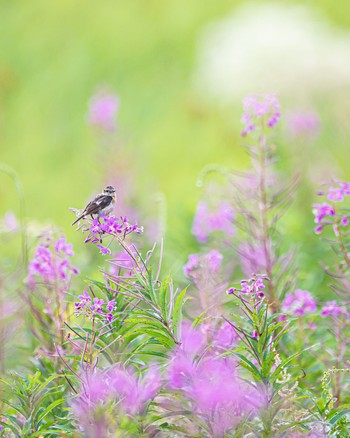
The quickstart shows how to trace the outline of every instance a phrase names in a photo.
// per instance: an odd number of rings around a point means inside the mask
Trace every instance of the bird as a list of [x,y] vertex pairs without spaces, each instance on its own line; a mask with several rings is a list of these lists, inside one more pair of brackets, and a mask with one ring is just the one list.
[[113,210],[115,206],[116,202],[116,191],[114,187],[109,184],[103,191],[102,193],[97,195],[93,200],[88,203],[82,213],[72,224],[72,226],[82,219],[89,215],[93,217],[94,214],[101,215],[109,215]]

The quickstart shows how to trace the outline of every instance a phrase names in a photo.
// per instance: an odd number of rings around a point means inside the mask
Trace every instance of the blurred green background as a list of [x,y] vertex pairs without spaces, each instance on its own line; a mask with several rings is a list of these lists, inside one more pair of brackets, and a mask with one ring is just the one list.
[[[120,97],[121,107],[118,114],[119,140],[136,162],[137,176],[134,183],[144,203],[151,202],[152,191],[164,193],[167,204],[168,232],[174,238],[180,236],[189,237],[191,220],[200,193],[196,185],[197,176],[205,164],[217,163],[243,171],[249,161],[240,145],[240,101],[228,109],[210,103],[194,88],[193,75],[197,61],[198,42],[205,27],[213,21],[224,17],[244,2],[240,1],[167,0],[107,1],[94,2],[61,0],[57,2],[4,0],[0,2],[0,161],[15,169],[24,186],[27,216],[40,222],[57,224],[75,243],[82,238],[71,228],[72,216],[67,207],[82,208],[91,195],[100,191],[105,169],[104,160],[98,152],[101,144],[86,120],[89,99],[100,85],[105,85]],[[321,154],[331,147],[337,165],[347,167],[349,130],[345,111],[337,110],[343,118],[336,129],[332,104],[320,96],[318,101],[320,113],[327,119],[317,146],[310,150],[310,160],[317,161],[316,151]],[[350,5],[348,0],[308,0],[300,3],[319,7],[333,24],[344,30],[350,29]],[[310,196],[305,192],[297,202],[294,215],[290,218],[292,236],[302,233],[307,222],[310,229],[305,236],[312,235],[312,217],[302,213],[309,210]],[[0,173],[0,216],[10,209],[18,213],[18,198],[9,177]],[[300,165],[290,149],[282,148],[283,167],[289,174]],[[283,4],[297,5],[294,0]],[[300,211],[306,219],[297,216]]]

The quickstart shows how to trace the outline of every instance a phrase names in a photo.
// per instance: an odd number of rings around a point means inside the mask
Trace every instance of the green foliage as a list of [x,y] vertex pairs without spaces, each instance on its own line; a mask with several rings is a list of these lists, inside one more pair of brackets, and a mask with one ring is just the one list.
[[1,400],[4,406],[3,416],[0,423],[4,428],[4,433],[9,430],[17,437],[31,438],[47,435],[54,437],[59,435],[58,431],[73,431],[72,421],[69,417],[68,409],[64,405],[66,402],[64,392],[66,387],[62,384],[56,384],[63,378],[58,375],[53,375],[49,378],[43,379],[39,371],[34,374],[23,377],[15,373],[11,377],[0,379],[2,385]]

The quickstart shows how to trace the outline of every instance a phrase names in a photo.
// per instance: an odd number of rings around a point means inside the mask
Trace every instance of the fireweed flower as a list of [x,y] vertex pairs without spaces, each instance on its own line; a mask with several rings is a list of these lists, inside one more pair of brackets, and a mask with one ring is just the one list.
[[174,351],[167,369],[167,387],[181,392],[185,400],[190,404],[193,411],[208,423],[215,436],[221,436],[239,422],[244,412],[251,407],[248,396],[248,392],[241,384],[238,378],[235,361],[230,358],[215,357],[211,354],[216,350],[208,350],[204,353],[207,343],[205,334],[185,324],[182,329],[181,346]]
[[349,225],[349,215],[347,210],[342,210],[339,204],[343,202],[345,197],[350,195],[350,183],[340,181],[336,181],[334,185],[328,187],[328,191],[320,191],[317,195],[327,195],[327,198],[331,203],[324,202],[323,204],[313,204],[313,213],[315,217],[315,222],[317,225],[315,228],[315,233],[319,234],[322,232],[325,225],[333,225],[334,232],[336,236],[339,231],[339,226],[346,227]]
[[114,299],[104,303],[104,300],[97,297],[92,298],[86,290],[82,294],[78,296],[78,301],[74,302],[75,311],[76,315],[83,315],[89,318],[94,318],[97,316],[101,317],[102,319],[106,318],[109,323],[113,321],[114,317],[115,317],[113,313],[116,309],[116,302]]
[[322,232],[324,226],[333,222],[329,219],[335,216],[335,210],[331,205],[327,203],[322,203],[324,204],[313,204],[313,209],[312,211],[315,217],[315,223],[318,224],[314,229],[316,234],[318,234]]
[[294,315],[298,316],[302,316],[310,313],[314,313],[317,311],[316,300],[311,296],[310,292],[305,290],[297,289],[293,294],[288,292],[282,304],[282,309],[285,313]]
[[103,91],[100,91],[91,98],[89,102],[88,121],[91,125],[96,126],[106,131],[110,131],[111,132],[116,130],[116,114],[119,107],[119,100],[117,96]]
[[316,112],[312,111],[297,111],[287,115],[287,126],[290,136],[295,139],[299,138],[308,139],[312,139],[316,138],[319,134],[321,126],[320,120]]
[[108,247],[101,245],[102,237],[109,236],[107,235],[114,236],[119,235],[123,238],[132,233],[139,234],[143,234],[143,227],[139,227],[137,221],[134,222],[134,224],[129,223],[127,217],[120,217],[118,218],[114,216],[101,216],[97,219],[93,219],[88,227],[83,229],[84,232],[88,232],[88,236],[85,240],[85,244],[89,242],[94,243],[101,242],[97,246],[100,250],[101,254],[107,255],[112,253],[111,252]]
[[39,283],[45,283],[49,286],[55,286],[59,284],[62,290],[67,290],[70,280],[72,275],[76,275],[80,272],[70,264],[69,260],[74,254],[72,245],[67,243],[65,237],[63,236],[54,243],[51,239],[45,239],[43,243],[38,245],[33,258],[29,264],[29,274],[26,280],[28,286],[32,289]]
[[262,96],[254,95],[249,96],[243,99],[243,110],[242,123],[245,124],[241,134],[244,138],[250,133],[256,130],[258,126],[262,125],[267,127],[272,128],[278,123],[281,115],[279,102],[276,96],[267,94]]
[[322,305],[321,315],[322,317],[333,316],[348,316],[348,312],[343,308],[338,305],[336,301],[329,301],[331,302],[327,302],[323,307]]
[[234,212],[232,206],[227,202],[221,202],[215,210],[210,210],[208,204],[202,200],[198,204],[192,227],[192,233],[200,243],[205,243],[211,234],[217,231],[221,231],[228,236],[232,236],[235,235],[236,230],[233,224],[234,216]]
[[[84,430],[91,429],[91,425],[98,426],[100,431],[107,430],[108,426],[106,423],[108,417],[103,415],[108,405],[113,404],[113,416],[126,413],[131,416],[142,414],[146,408],[148,404],[152,401],[159,391],[162,383],[158,369],[154,367],[150,367],[142,376],[138,376],[133,370],[124,368],[120,366],[114,366],[113,368],[103,371],[88,372],[82,376],[82,387],[79,396],[72,401],[73,412],[81,423]],[[108,436],[104,434],[91,436]]]
[[200,281],[201,275],[201,271],[205,270],[211,275],[217,274],[220,269],[222,263],[223,257],[219,251],[215,250],[211,250],[210,252],[202,256],[195,254],[191,254],[188,258],[188,262],[184,265],[183,269],[186,277],[192,279],[196,285]]
[[263,291],[266,287],[263,281],[267,279],[266,275],[255,275],[251,278],[242,280],[240,284],[240,288],[231,287],[225,292],[229,295],[233,294],[237,295],[241,297],[245,297],[249,298],[249,296],[259,299],[264,299],[265,295]]
[[266,269],[266,259],[265,250],[262,244],[256,244],[244,243],[238,247],[238,251],[240,258],[241,265],[243,274],[247,277],[253,273],[264,272]]

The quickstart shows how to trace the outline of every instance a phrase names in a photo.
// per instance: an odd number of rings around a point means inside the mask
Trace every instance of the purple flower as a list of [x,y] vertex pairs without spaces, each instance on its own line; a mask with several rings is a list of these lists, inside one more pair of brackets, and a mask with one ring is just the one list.
[[247,276],[251,275],[253,273],[266,272],[266,259],[265,252],[264,248],[262,244],[257,243],[253,245],[249,243],[243,243],[238,249],[238,253],[240,254],[240,258],[242,269],[243,274]]
[[282,305],[282,310],[287,313],[300,316],[304,315],[308,313],[315,313],[317,309],[315,299],[311,295],[309,291],[305,291],[298,288],[293,294],[288,292]]
[[92,300],[89,294],[86,290],[84,290],[82,295],[79,295],[78,298],[80,300],[74,303],[76,309],[81,309],[85,307],[88,304],[92,302]]
[[245,125],[241,135],[244,137],[255,130],[258,124],[265,124],[267,127],[272,128],[277,124],[281,116],[280,109],[280,105],[275,95],[268,95],[261,95],[263,96],[253,95],[249,96],[243,99],[243,110],[242,123]]
[[236,230],[233,224],[234,216],[233,210],[230,204],[226,202],[219,203],[216,209],[210,212],[206,202],[202,201],[198,203],[198,204],[192,227],[192,232],[199,242],[204,244],[208,239],[209,235],[216,231],[223,231],[226,235],[231,236],[235,235]]
[[232,349],[237,343],[239,339],[236,332],[232,326],[229,323],[225,322],[215,331],[212,341],[213,347],[223,350]]
[[109,94],[103,91],[100,91],[91,98],[89,102],[89,109],[88,120],[90,124],[101,128],[106,131],[116,131],[116,120],[115,122],[116,113],[119,107],[119,100],[117,96],[113,94]]
[[140,378],[133,373],[130,369],[124,369],[120,367],[115,367],[108,372],[108,377],[111,394],[116,398],[120,400],[120,404],[124,411],[131,415],[135,415],[142,412],[147,404],[152,400],[160,389],[161,383],[158,370],[155,368],[151,368]]
[[72,274],[75,275],[79,273],[78,269],[70,265],[70,263],[67,257],[71,257],[74,254],[71,243],[69,245],[63,235],[56,243],[52,242],[52,239],[46,239],[45,244],[41,244],[37,246],[33,259],[29,262],[29,274],[27,278],[27,283],[32,289],[37,283],[37,281],[43,282],[56,286],[54,287],[60,286],[62,291],[67,289]]
[[322,307],[321,314],[322,317],[331,316],[338,316],[347,315],[347,311],[339,306],[336,301],[331,301],[329,302],[328,302]]
[[216,250],[212,250],[204,256],[205,259],[209,267],[210,271],[214,273],[218,272],[221,266],[223,258],[222,254],[218,251]]
[[184,273],[186,277],[190,278],[194,276],[194,272],[198,269],[199,265],[199,255],[197,254],[190,254],[188,257],[188,261],[183,267]]
[[311,111],[299,111],[289,114],[287,117],[287,123],[288,129],[290,133],[293,138],[314,139],[319,135],[320,129],[320,120],[318,116],[315,112]]
[[314,204],[313,207],[314,207],[313,212],[315,216],[315,223],[321,223],[325,217],[329,216],[333,216],[335,215],[335,211],[333,207],[329,204],[325,203],[321,204]]
[[67,256],[70,257],[74,256],[73,245],[66,242],[66,240],[65,236],[60,236],[62,237],[58,240],[57,241],[55,245],[55,251],[58,253],[62,252],[63,253]]
[[103,255],[109,255],[111,254],[111,250],[107,247],[104,246],[100,244],[96,246],[100,249],[100,253]]
[[110,301],[107,304],[107,308],[108,312],[111,312],[115,310],[116,302],[116,300],[114,299]]
[[349,225],[349,220],[347,216],[342,216],[341,219],[341,224],[344,228],[345,227]]
[[102,305],[104,304],[104,300],[96,297],[94,297],[93,303],[94,304],[90,306],[90,308],[93,312],[102,313]]

